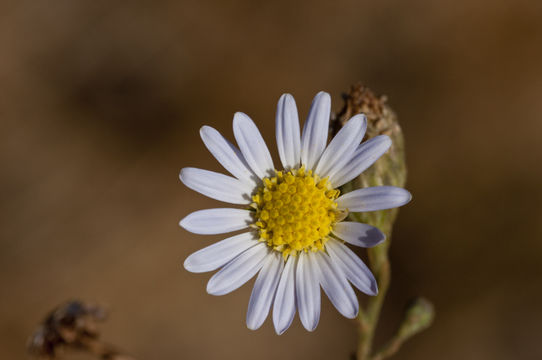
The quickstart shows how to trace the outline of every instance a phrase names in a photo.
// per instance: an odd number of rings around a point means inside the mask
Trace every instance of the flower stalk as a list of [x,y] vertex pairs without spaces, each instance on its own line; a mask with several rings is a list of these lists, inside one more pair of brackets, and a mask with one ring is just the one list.
[[[357,319],[359,326],[359,333],[358,346],[356,353],[357,360],[380,360],[388,357],[395,353],[406,339],[429,326],[433,317],[433,308],[428,301],[424,299],[423,316],[406,316],[396,335],[381,349],[373,353],[372,348],[374,336],[383,303],[390,283],[391,269],[388,253],[391,242],[392,227],[398,213],[398,208],[372,212],[350,213],[349,217],[353,221],[369,224],[378,228],[386,235],[387,240],[379,245],[368,249],[368,257],[370,266],[377,280],[379,288],[379,294],[369,298],[365,307],[361,307]],[[345,103],[343,108],[332,121],[331,131],[336,133],[349,118],[359,113],[365,113],[368,123],[365,141],[378,135],[388,135],[391,139],[393,144],[388,152],[384,155],[368,169],[356,178],[342,187],[341,192],[347,192],[357,189],[366,187],[388,185],[404,188],[407,173],[403,135],[395,114],[386,102],[386,97],[376,97],[372,91],[360,84],[355,84],[344,97]],[[404,329],[416,329],[416,331],[408,331]]]

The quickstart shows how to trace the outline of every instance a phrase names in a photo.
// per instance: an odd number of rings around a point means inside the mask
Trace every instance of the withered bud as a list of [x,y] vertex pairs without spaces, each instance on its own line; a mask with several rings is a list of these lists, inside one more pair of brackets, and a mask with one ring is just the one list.
[[54,358],[58,350],[63,347],[69,347],[80,348],[85,347],[89,339],[94,339],[98,338],[99,334],[96,327],[96,322],[105,320],[107,315],[104,308],[79,301],[68,301],[53,310],[38,327],[28,341],[27,347],[29,352],[33,355],[43,358]]

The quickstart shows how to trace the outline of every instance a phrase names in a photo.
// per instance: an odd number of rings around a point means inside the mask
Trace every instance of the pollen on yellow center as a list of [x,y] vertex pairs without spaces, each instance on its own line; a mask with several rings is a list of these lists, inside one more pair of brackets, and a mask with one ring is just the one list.
[[252,206],[255,210],[255,227],[258,229],[261,241],[266,241],[268,246],[282,253],[284,258],[302,251],[316,251],[324,249],[323,245],[327,240],[338,215],[336,199],[340,192],[329,185],[327,179],[321,179],[310,170],[306,171],[302,168],[286,172],[276,171],[276,176],[263,179],[263,184],[252,198],[253,202]]

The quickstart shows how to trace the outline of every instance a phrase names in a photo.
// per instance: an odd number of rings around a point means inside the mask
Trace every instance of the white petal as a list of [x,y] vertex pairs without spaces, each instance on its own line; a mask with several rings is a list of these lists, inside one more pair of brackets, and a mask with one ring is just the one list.
[[318,324],[320,316],[321,299],[320,298],[320,287],[313,263],[313,252],[305,253],[300,253],[296,269],[296,293],[297,307],[299,311],[299,316],[302,323],[306,330],[310,331],[314,331]]
[[350,282],[358,289],[366,294],[374,296],[378,293],[377,283],[373,275],[369,269],[357,255],[346,246],[335,239],[331,239],[326,242],[326,249],[332,260],[336,264],[340,267]]
[[217,208],[215,209],[208,209],[196,211],[188,215],[180,221],[180,226],[193,233],[200,234],[218,234],[231,232],[247,228],[253,219],[249,210],[229,208]]
[[344,166],[329,172],[329,180],[333,186],[336,188],[343,185],[358,176],[369,167],[385,153],[388,151],[392,143],[390,138],[385,135],[380,135],[370,139],[359,146],[352,156],[349,162]]
[[398,187],[388,186],[379,186],[377,187],[373,187],[358,189],[340,196],[336,201],[339,209],[346,209],[351,212],[364,212],[381,210],[394,208],[407,204],[411,199],[411,194],[406,190]]
[[213,271],[221,267],[246,250],[259,243],[258,242],[252,233],[249,232],[236,235],[208,246],[190,255],[184,262],[184,268],[190,272],[197,273]]
[[237,204],[248,204],[251,202],[250,197],[253,188],[237,179],[229,176],[211,171],[195,168],[188,167],[182,169],[179,176],[181,181],[189,188],[211,198],[221,201]]
[[237,289],[249,280],[260,270],[263,265],[265,260],[269,253],[269,247],[264,243],[259,243],[242,253],[230,262],[214,275],[212,276],[207,285],[207,292],[212,295],[223,295],[231,292]]
[[359,306],[358,301],[354,292],[347,280],[345,275],[339,265],[335,264],[330,257],[326,254],[319,252],[314,254],[316,260],[315,263],[320,283],[324,291],[337,310],[344,316],[351,319],[356,317],[359,310]]
[[273,311],[273,321],[276,333],[280,335],[288,329],[294,318],[296,310],[295,297],[295,269],[297,257],[290,256],[287,260],[278,285],[275,297]]
[[329,94],[320,91],[315,97],[312,103],[307,120],[304,125],[301,143],[301,163],[309,170],[314,168],[321,156],[326,146],[329,128],[330,112],[331,100]]
[[233,175],[239,179],[249,184],[255,184],[256,176],[251,171],[241,153],[236,147],[227,140],[214,128],[207,126],[203,126],[200,130],[200,135],[206,147],[222,166]]
[[274,169],[273,161],[264,140],[255,124],[245,113],[238,112],[234,115],[233,126],[234,136],[246,161],[252,170],[258,177],[263,178],[269,176]]
[[282,258],[280,253],[276,251],[272,251],[268,256],[263,267],[258,276],[253,288],[249,303],[246,322],[249,329],[254,330],[258,329],[263,323],[267,317],[272,302],[274,298],[276,289],[279,282],[284,265],[284,261]]
[[384,241],[386,237],[378,228],[363,223],[353,222],[340,222],[334,225],[332,232],[334,234],[339,238],[353,245],[366,248],[369,248],[377,245]]
[[300,162],[300,131],[298,113],[294,98],[289,94],[283,94],[278,101],[276,117],[276,138],[279,155],[282,164],[285,169],[298,167]]
[[340,169],[349,161],[363,138],[367,127],[367,121],[365,115],[359,114],[351,118],[340,130],[327,147],[321,157],[315,170],[316,173],[321,177],[326,177]]

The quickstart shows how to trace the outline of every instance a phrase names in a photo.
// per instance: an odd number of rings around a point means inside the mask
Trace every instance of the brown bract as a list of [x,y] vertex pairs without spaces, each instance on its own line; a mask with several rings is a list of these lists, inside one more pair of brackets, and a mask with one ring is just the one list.
[[51,311],[29,339],[27,346],[29,353],[40,359],[55,359],[62,353],[64,349],[72,349],[87,352],[93,354],[102,359],[117,360],[133,360],[133,358],[122,354],[111,345],[103,343],[99,338],[99,332],[96,325],[97,323],[105,320],[107,316],[106,310],[102,307],[85,303],[80,301],[68,301]]

